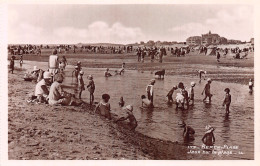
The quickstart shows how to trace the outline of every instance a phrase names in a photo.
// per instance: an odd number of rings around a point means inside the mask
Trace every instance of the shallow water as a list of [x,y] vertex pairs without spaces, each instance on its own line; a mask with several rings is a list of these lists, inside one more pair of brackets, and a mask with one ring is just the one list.
[[[107,93],[111,96],[110,100],[112,111],[120,115],[124,114],[118,104],[120,97],[123,95],[126,105],[131,104],[134,106],[134,114],[138,122],[137,131],[146,135],[156,138],[184,143],[182,136],[183,129],[177,123],[183,119],[187,124],[195,129],[195,140],[188,143],[192,145],[201,146],[202,142],[201,140],[205,132],[205,127],[208,123],[215,128],[214,132],[216,140],[215,145],[220,146],[228,145],[229,146],[239,146],[239,150],[245,154],[219,155],[205,155],[205,159],[253,159],[254,153],[254,96],[248,93],[248,87],[240,84],[228,83],[213,81],[211,85],[212,101],[211,105],[202,102],[203,97],[201,93],[206,82],[203,80],[200,84],[197,77],[192,78],[175,76],[167,76],[162,80],[156,80],[154,88],[154,102],[155,108],[152,110],[141,109],[141,95],[146,94],[145,89],[148,84],[154,75],[149,72],[127,71],[122,75],[113,76],[108,78],[104,78],[104,69],[89,69],[83,68],[85,84],[88,84],[87,75],[92,74],[96,85],[95,97],[95,101],[100,101],[102,93]],[[175,104],[168,106],[166,95],[171,88],[180,82],[189,87],[191,81],[196,81],[195,92],[195,105],[188,110],[183,111],[175,109]],[[224,89],[228,87],[231,91],[232,99],[229,116],[225,116],[225,109],[222,104],[225,94]],[[72,69],[66,69],[66,78],[63,84],[70,86],[72,85],[71,73]],[[83,100],[89,102],[89,93],[87,90],[82,93]],[[174,99],[179,90],[172,95]],[[232,152],[238,153],[237,150]]]

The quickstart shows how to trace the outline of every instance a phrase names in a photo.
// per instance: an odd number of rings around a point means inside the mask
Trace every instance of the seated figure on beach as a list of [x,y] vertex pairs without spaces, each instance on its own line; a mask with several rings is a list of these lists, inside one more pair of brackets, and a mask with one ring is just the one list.
[[132,105],[128,105],[124,108],[126,111],[127,115],[126,117],[122,117],[115,121],[115,123],[120,122],[118,121],[123,121],[129,119],[129,123],[128,124],[130,128],[130,130],[135,130],[135,129],[137,126],[137,121],[134,115],[133,114],[133,107]]
[[105,73],[105,77],[109,77],[113,75],[110,73],[109,72],[109,68],[107,68]]
[[152,107],[152,102],[148,99],[147,99],[145,95],[143,95],[141,96],[142,102],[142,107],[144,107],[144,106],[148,108]]
[[111,115],[110,110],[111,112],[110,108],[110,104],[109,102],[110,96],[107,94],[103,94],[102,97],[102,99],[97,106],[95,110],[95,113],[97,113],[109,119],[111,119]]
[[60,74],[56,74],[55,76],[55,80],[52,84],[50,88],[49,96],[48,97],[49,101],[48,101],[50,105],[62,104],[66,99],[62,96],[63,90],[61,86],[61,84],[63,81],[63,76]]
[[32,102],[36,100],[37,102],[42,103],[47,101],[47,98],[49,94],[49,90],[48,90],[47,86],[51,84],[51,78],[52,80],[51,73],[49,72],[44,72],[43,79],[37,83],[35,87],[35,91],[34,96],[31,96],[30,99],[27,100],[27,102]]

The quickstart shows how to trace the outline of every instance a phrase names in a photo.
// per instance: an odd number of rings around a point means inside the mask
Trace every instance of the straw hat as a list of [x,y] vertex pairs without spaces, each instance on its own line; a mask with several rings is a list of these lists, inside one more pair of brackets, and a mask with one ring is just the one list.
[[131,111],[133,111],[133,106],[131,105],[127,105],[125,108],[129,111],[133,112]]
[[50,79],[51,77],[51,73],[46,71],[45,71],[43,75],[43,78],[46,79]]
[[204,133],[209,133],[215,130],[214,129],[212,126],[208,125],[207,124],[205,128],[206,132]]
[[225,90],[224,91],[229,93],[230,91],[230,89],[229,88],[225,88]]
[[39,70],[36,65],[35,67],[34,65],[33,71],[35,71]]
[[81,70],[79,73],[82,75],[84,74],[84,71]]
[[191,86],[193,87],[197,84],[195,82],[191,82]]
[[209,79],[208,77],[207,82],[211,82],[212,81],[210,77]]

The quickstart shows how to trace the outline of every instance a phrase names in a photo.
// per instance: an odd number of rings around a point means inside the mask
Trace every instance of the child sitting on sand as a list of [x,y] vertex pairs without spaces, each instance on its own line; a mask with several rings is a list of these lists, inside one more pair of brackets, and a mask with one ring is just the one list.
[[226,106],[226,110],[225,108],[226,111],[226,114],[229,114],[229,109],[231,101],[231,95],[228,93],[230,93],[230,89],[228,88],[227,88],[224,90],[226,93],[223,103],[223,106]]
[[206,99],[208,96],[209,98],[209,103],[211,103],[211,97],[213,96],[210,92],[210,86],[211,82],[212,82],[210,78],[208,78],[207,81],[207,83],[204,88],[202,92],[202,96],[205,90],[205,96],[203,100],[204,103]]
[[84,73],[85,72],[81,71],[79,73],[78,79],[78,83],[79,95],[79,99],[81,99],[82,90],[83,92],[85,90],[85,86],[83,78]]
[[88,78],[90,80],[88,85],[87,86],[88,90],[90,93],[90,103],[91,105],[94,101],[94,98],[95,84],[93,80],[93,76],[91,75],[89,75]]
[[95,110],[95,113],[97,113],[109,119],[111,119],[111,115],[110,110],[111,112],[110,108],[110,104],[109,102],[110,96],[107,94],[103,94],[102,97],[102,101],[100,101],[100,102],[97,106]]
[[205,128],[206,131],[204,137],[203,135],[202,142],[207,146],[213,146],[214,142],[215,142],[215,138],[213,132],[215,129],[209,125],[208,124]]
[[125,103],[124,99],[123,101],[123,95],[120,99],[119,104],[120,107],[123,107]]
[[105,77],[109,77],[112,76],[109,72],[109,68],[107,68],[105,73]]
[[146,107],[152,107],[152,105],[151,101],[147,99],[145,95],[143,95],[141,96],[142,102],[142,108],[144,104],[145,106]]
[[174,91],[178,89],[177,86],[174,86],[168,93],[166,97],[168,98],[168,103],[172,103],[173,101],[172,94],[173,96]]
[[133,106],[131,105],[127,105],[125,108],[127,115],[126,117],[122,117],[115,121],[115,123],[120,122],[118,121],[123,121],[129,119],[129,124],[130,130],[135,130],[135,129],[137,126],[137,121],[134,115],[133,114]]

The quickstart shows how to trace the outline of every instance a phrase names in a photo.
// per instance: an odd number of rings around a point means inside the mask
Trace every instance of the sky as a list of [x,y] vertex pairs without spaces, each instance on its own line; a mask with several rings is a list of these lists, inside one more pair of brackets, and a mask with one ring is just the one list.
[[198,36],[209,32],[216,33],[228,39],[233,39],[245,41],[249,41],[253,37],[254,21],[253,6],[245,5],[173,5],[139,5],[135,4],[129,5],[93,5],[79,4],[75,5],[63,4],[32,4],[17,4],[13,5],[8,5],[8,44],[24,44],[28,43],[35,44],[65,44],[88,43],[113,43],[128,44],[142,41],[147,42],[148,40],[161,41],[173,41],[184,42],[190,36]]

